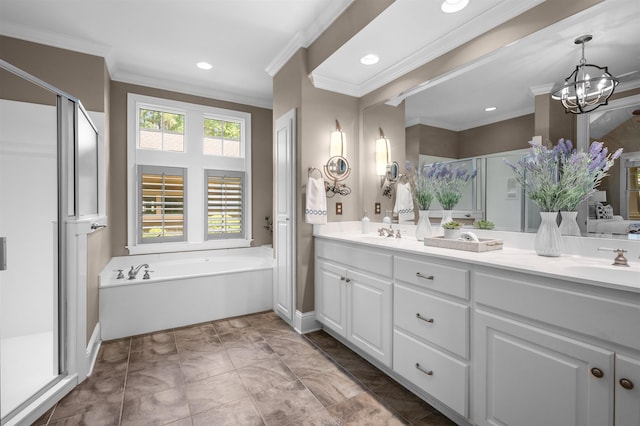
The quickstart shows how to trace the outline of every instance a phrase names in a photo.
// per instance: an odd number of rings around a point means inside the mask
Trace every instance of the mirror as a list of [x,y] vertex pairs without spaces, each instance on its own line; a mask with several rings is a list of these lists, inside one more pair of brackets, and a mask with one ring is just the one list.
[[[601,236],[611,238],[640,239],[640,230],[635,229],[640,221],[640,151],[640,116],[633,113],[640,108],[640,94],[618,100],[589,114],[588,119],[588,138],[590,142],[597,140],[602,142],[608,147],[610,152],[623,147],[623,154],[610,170],[609,176],[604,178],[599,188],[600,192],[590,200],[587,221],[588,236]],[[601,210],[595,208],[597,204],[612,206],[611,215],[603,215]]]
[[399,165],[397,161],[393,161],[387,165],[387,171],[386,178],[389,183],[394,183],[398,180],[400,173]]
[[[586,51],[587,59],[601,66],[608,66],[610,71],[622,80],[613,97],[617,99],[637,93],[640,64],[638,60],[636,40],[640,37],[640,30],[629,23],[625,14],[638,15],[637,6],[629,8],[630,2],[622,0],[601,3],[574,16],[562,20],[474,62],[464,63],[454,71],[433,77],[428,81],[415,81],[416,73],[406,78],[414,88],[395,95],[396,105],[404,99],[407,149],[407,158],[416,161],[415,153],[453,159],[482,158],[486,173],[501,167],[502,157],[522,155],[533,135],[542,135],[544,140],[555,144],[560,137],[566,137],[586,148],[589,140],[580,126],[578,117],[592,117],[606,110],[603,106],[592,113],[579,116],[565,113],[560,102],[550,100],[549,90],[554,83],[561,81],[574,69],[580,58],[581,50],[574,48],[573,35],[581,35],[587,27],[594,37]],[[507,202],[520,206],[524,204],[521,194],[513,190],[513,180],[506,176],[496,176],[494,181],[488,174],[485,178],[485,212],[489,212],[496,204]],[[620,174],[611,175],[607,184],[618,188],[607,190],[607,197],[620,197]],[[519,231],[523,223],[528,224],[525,206],[518,216],[518,222],[506,225],[501,229]],[[640,152],[640,139],[637,135],[626,143],[625,153]],[[627,193],[620,201],[611,200],[616,214],[621,211],[624,198],[631,199]],[[587,206],[585,206],[581,225],[587,233]],[[499,208],[498,211],[512,218],[517,215],[507,208]],[[495,111],[484,111],[489,106],[497,106]],[[526,229],[533,231],[537,228],[533,223]],[[617,100],[609,100],[611,107],[615,107]],[[605,142],[611,152],[617,148]]]
[[327,177],[335,182],[338,182],[346,179],[349,175],[351,170],[348,163],[347,159],[341,156],[334,156],[330,158],[325,166],[325,173]]

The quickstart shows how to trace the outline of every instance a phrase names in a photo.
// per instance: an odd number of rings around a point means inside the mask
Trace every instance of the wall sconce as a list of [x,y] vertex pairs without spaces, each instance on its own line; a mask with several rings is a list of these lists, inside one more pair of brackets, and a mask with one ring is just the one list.
[[330,145],[330,157],[338,156],[342,157],[346,157],[346,135],[342,130],[340,124],[336,118],[336,131],[331,132]]
[[386,176],[389,164],[390,164],[390,143],[388,138],[384,134],[383,130],[379,127],[379,132],[380,136],[376,141],[376,174],[382,177]]
[[336,130],[331,133],[330,148],[330,158],[324,167],[325,173],[328,178],[334,183],[325,182],[325,189],[327,193],[327,197],[331,197],[337,194],[348,195],[352,190],[346,185],[340,182],[348,178],[351,170],[348,162],[345,157],[346,153],[346,137],[340,126],[338,120],[336,120]]
[[397,162],[390,160],[390,143],[388,138],[384,134],[383,130],[379,127],[380,136],[376,141],[376,173],[381,179],[381,187],[385,187],[385,182],[389,182],[383,191],[383,195],[391,199],[391,186],[398,180],[399,174],[399,166]]

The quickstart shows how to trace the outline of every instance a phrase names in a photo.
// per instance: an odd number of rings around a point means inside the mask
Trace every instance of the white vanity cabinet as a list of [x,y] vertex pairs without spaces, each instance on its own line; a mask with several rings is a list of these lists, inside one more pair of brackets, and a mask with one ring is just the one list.
[[384,365],[391,367],[392,357],[392,256],[381,252],[329,241],[316,239],[315,292],[315,308],[316,320]]
[[475,303],[474,315],[474,358],[473,421],[479,425],[546,425],[571,426],[640,425],[640,295],[526,274],[488,269],[475,272],[472,277]]
[[448,262],[437,262],[402,256],[394,256],[394,321],[393,370],[427,394],[437,399],[464,417],[469,416],[469,376],[470,372],[469,359],[469,270],[465,265]]

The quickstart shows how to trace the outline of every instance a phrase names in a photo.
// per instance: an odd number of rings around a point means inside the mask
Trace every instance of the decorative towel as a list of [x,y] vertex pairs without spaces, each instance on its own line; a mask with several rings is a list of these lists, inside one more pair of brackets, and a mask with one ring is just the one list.
[[398,182],[396,186],[396,198],[394,210],[394,214],[397,214],[399,223],[409,221],[414,223],[413,199],[409,183],[404,183]]
[[327,205],[325,188],[325,184],[323,178],[318,178],[308,177],[306,197],[305,222],[311,224],[327,224]]

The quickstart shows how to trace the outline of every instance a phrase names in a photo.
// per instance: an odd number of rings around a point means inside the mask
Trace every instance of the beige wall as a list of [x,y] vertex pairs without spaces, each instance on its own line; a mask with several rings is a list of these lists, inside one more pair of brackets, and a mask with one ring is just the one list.
[[271,234],[264,228],[266,216],[272,216],[272,110],[153,88],[113,81],[111,85],[109,110],[111,139],[110,152],[110,197],[112,205],[109,219],[112,242],[112,256],[120,256],[129,255],[126,247],[127,239],[127,94],[132,93],[246,112],[251,113],[252,121],[252,225],[254,241],[252,245],[256,246],[271,243]]
[[[351,176],[342,182],[352,188],[352,193],[346,196],[337,195],[327,200],[328,220],[333,221],[355,220],[360,218],[358,172],[359,153],[358,136],[358,100],[352,97],[314,88],[309,79],[306,67],[307,53],[306,49],[300,49],[274,77],[273,83],[274,93],[274,120],[291,109],[296,108],[297,116],[296,171],[296,184],[295,206],[297,219],[296,234],[296,309],[302,312],[312,311],[314,307],[314,275],[313,226],[304,222],[304,212],[306,200],[305,186],[309,167],[314,167],[324,172],[323,168],[329,158],[330,134],[335,128],[335,121],[338,120],[347,138],[347,159],[352,169]],[[343,214],[339,217],[335,213],[336,202],[342,203]]]
[[[375,142],[379,137],[380,127],[390,142],[390,160],[398,162],[401,172],[405,172],[405,163],[406,151],[404,120],[405,122],[405,106],[404,102],[398,106],[380,105],[367,108],[363,111],[362,128],[362,138],[360,142],[362,153],[362,189],[363,209],[367,209],[370,220],[376,222],[381,222],[387,210],[393,210],[395,197],[390,198],[383,196],[380,177],[376,175],[375,166]],[[375,202],[381,203],[381,214],[375,214]]]
[[534,114],[531,114],[514,118],[491,124],[470,129],[459,132],[458,147],[458,158],[466,158],[513,150],[521,149],[530,147],[528,143],[534,134]]
[[407,128],[407,138],[418,138],[419,154],[450,158],[459,158],[458,139],[458,133],[447,129],[418,124]]
[[[104,58],[17,39],[4,36],[0,36],[0,50],[2,59],[42,80],[79,99],[88,111],[104,112],[104,83],[105,63]],[[8,96],[7,99],[13,99],[11,93],[15,92],[20,93],[21,87],[3,86],[3,96]]]

